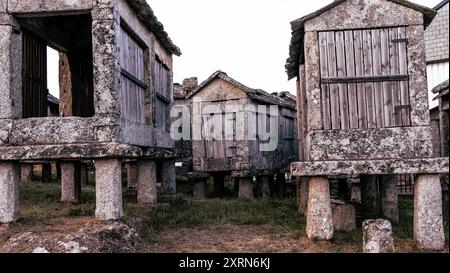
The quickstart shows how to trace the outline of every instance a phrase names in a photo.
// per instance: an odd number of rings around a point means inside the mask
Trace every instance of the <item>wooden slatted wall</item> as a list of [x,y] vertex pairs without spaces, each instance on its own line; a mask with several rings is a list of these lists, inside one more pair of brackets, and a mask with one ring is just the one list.
[[127,119],[143,123],[145,123],[145,114],[144,110],[145,104],[145,91],[147,87],[145,83],[144,66],[144,49],[128,34],[126,30],[122,28],[121,35],[120,58],[121,70],[122,74],[121,81],[121,86],[122,98],[121,102],[122,116]]
[[319,32],[321,82],[322,94],[322,109],[324,129],[357,129],[411,126],[407,63],[407,43],[405,26],[396,28],[390,28],[363,30],[355,30],[324,32]]
[[[225,113],[227,114],[204,115],[202,123],[204,142],[206,152],[205,157],[210,159],[231,158],[236,157],[236,113]],[[216,134],[217,132],[216,130],[213,135],[210,129],[217,130],[223,129],[222,130],[220,135]],[[213,127],[215,126],[219,126],[219,128]]]
[[153,77],[154,89],[156,92],[156,104],[155,111],[156,123],[157,127],[167,132],[168,126],[168,121],[170,114],[171,92],[171,79],[170,70],[163,64],[159,58],[156,58],[156,61],[154,62]]
[[40,117],[47,117],[48,113],[47,104],[47,97],[48,93],[47,86],[47,48],[46,43],[31,33],[24,30],[23,35],[23,71],[22,76],[23,85],[22,89],[23,105],[23,118]]

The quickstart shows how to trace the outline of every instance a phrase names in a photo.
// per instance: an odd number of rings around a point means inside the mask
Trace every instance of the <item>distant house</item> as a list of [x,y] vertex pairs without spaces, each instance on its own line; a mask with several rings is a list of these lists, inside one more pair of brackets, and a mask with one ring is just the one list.
[[428,87],[429,93],[430,109],[438,106],[438,102],[433,100],[432,89],[446,80],[449,79],[449,0],[444,0],[433,9],[437,11],[437,15],[430,25],[426,28],[425,35],[426,55],[427,69]]
[[48,117],[59,117],[59,99],[50,94],[48,94],[47,99]]

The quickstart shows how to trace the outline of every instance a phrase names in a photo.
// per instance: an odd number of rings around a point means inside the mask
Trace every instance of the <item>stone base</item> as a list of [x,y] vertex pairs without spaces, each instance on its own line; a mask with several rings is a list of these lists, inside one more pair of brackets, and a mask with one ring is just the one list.
[[253,178],[251,177],[241,177],[243,178],[239,178],[239,194],[238,198],[241,199],[246,199],[250,200],[254,199],[254,189]]
[[62,162],[61,165],[61,202],[79,203],[81,196],[81,179],[80,174],[81,170],[79,162]]
[[328,240],[332,239],[334,231],[330,197],[330,187],[328,179],[321,177],[312,177],[309,182],[309,188],[308,205],[306,231],[309,239],[324,240]]
[[127,180],[128,188],[133,189],[133,188],[137,188],[138,182],[138,167],[136,162],[130,162],[125,164],[127,172]]
[[342,231],[349,232],[356,230],[356,215],[355,208],[352,204],[348,204],[342,201],[336,200],[332,200],[331,205],[333,216],[333,220],[334,230],[338,231]]
[[198,200],[202,200],[206,198],[207,186],[207,180],[205,179],[196,179],[194,183],[194,199]]
[[269,198],[271,197],[270,186],[273,179],[273,177],[269,176],[262,176],[258,178],[258,193],[261,198]]
[[381,206],[382,214],[384,218],[390,220],[392,223],[397,224],[399,223],[399,213],[398,194],[397,185],[396,181],[395,176],[382,176],[380,179]]
[[177,191],[176,188],[176,177],[175,160],[165,160],[162,164],[161,174],[162,180],[162,191],[164,194],[171,195],[175,195]]
[[156,171],[157,169],[155,161],[141,160],[143,161],[139,161],[136,167],[137,175],[137,200],[139,204],[153,204],[157,203],[157,176]]
[[391,223],[389,221],[382,219],[377,220],[368,220],[364,221],[363,226],[363,249],[364,253],[394,253],[394,243]]
[[443,250],[445,247],[445,237],[443,224],[442,207],[442,190],[439,175],[419,175],[416,179],[414,187],[414,238],[417,244],[418,248],[426,250]]
[[309,183],[309,178],[303,177],[305,178],[298,178],[298,189],[297,196],[298,202],[299,212],[302,216],[307,214],[308,201]]
[[20,170],[20,165],[15,163],[0,162],[0,223],[9,223],[14,222],[18,220],[20,216],[19,205],[19,192]]

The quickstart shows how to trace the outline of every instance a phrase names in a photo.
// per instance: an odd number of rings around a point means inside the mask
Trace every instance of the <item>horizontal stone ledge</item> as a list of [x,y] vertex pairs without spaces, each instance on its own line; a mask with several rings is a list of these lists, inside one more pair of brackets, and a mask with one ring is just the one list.
[[296,162],[291,164],[291,171],[293,176],[300,177],[327,176],[342,176],[365,175],[418,174],[443,174],[449,172],[449,158],[420,158],[418,159],[399,159],[377,160],[340,161],[324,161]]

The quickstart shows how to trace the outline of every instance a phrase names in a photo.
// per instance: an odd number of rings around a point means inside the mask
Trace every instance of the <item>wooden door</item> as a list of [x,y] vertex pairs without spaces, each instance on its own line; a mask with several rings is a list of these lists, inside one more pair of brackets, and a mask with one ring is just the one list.
[[48,113],[47,104],[48,95],[47,84],[47,46],[45,42],[28,31],[23,31],[23,63],[22,80],[23,84],[22,88],[23,108],[23,118],[40,117],[47,117]]
[[391,28],[323,32],[319,32],[320,56],[320,69],[321,77],[323,125],[324,129],[356,129],[410,126],[409,79],[408,73],[406,27]]

